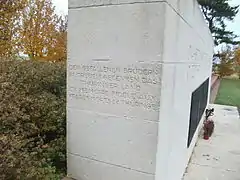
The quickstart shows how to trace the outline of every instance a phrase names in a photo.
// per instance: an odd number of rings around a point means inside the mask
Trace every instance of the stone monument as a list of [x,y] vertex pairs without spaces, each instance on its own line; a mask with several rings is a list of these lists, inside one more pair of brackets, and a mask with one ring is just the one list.
[[213,47],[213,40],[199,8],[196,0],[110,0],[69,0],[68,49],[67,114],[67,138],[68,172],[69,176],[78,180],[181,180],[198,135],[198,130],[194,133],[189,146],[187,145],[188,137],[191,100],[192,92],[200,86],[211,75]]

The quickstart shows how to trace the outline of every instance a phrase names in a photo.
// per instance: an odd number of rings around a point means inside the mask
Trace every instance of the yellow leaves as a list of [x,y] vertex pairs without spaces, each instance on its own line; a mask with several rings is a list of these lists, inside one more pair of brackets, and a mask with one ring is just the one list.
[[235,52],[235,61],[237,62],[238,66],[240,66],[240,47],[236,49]]
[[1,57],[8,57],[22,53],[26,54],[30,59],[35,60],[61,61],[66,59],[66,40],[67,42],[66,34],[67,32],[65,26],[66,26],[66,22],[64,17],[58,17],[54,12],[54,7],[51,0],[4,0],[7,2],[0,4],[0,25],[1,29],[0,34],[0,53]]
[[21,42],[24,52],[26,52],[31,59],[43,59],[44,57],[44,49],[46,45],[46,44],[50,43],[49,40],[52,36],[52,32],[54,31],[55,26],[54,17],[55,19],[55,14],[54,14],[52,9],[53,9],[51,2],[48,0],[29,0],[27,8],[25,10],[25,14],[23,20],[23,25],[22,40]]
[[0,56],[3,57],[10,57],[14,54],[16,49],[15,48],[17,41],[16,36],[18,33],[19,27],[18,29],[18,24],[17,22],[21,13],[21,10],[24,8],[26,0],[20,0],[16,1],[10,0],[5,0],[4,3],[0,3],[0,28]]
[[66,60],[67,54],[67,30],[66,26],[67,22],[67,17],[59,17],[57,23],[58,21],[58,25],[57,29],[58,29],[55,33],[54,38],[51,44],[51,47],[49,47],[49,58],[55,61],[62,61]]
[[240,78],[240,45],[235,51],[234,56],[234,60],[236,65],[236,69],[235,67],[236,70],[237,75],[238,73],[239,80]]
[[234,72],[234,65],[233,56],[233,52],[229,46],[227,46],[227,48],[222,51],[219,55],[221,62],[219,65],[219,73],[221,77],[228,76],[232,75]]

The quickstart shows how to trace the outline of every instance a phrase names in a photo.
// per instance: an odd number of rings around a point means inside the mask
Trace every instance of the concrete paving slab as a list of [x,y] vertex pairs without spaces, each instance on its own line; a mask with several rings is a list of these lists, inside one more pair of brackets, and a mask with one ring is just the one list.
[[190,169],[189,167],[189,172],[185,178],[183,179],[186,180],[238,180],[240,179],[239,172],[224,170],[225,169],[211,168],[213,167],[199,165],[191,164]]
[[237,107],[218,105],[210,105],[215,108],[215,115],[212,117],[215,122],[215,130],[213,136],[208,140],[204,140],[200,137],[198,142],[193,153],[191,160],[184,176],[183,180],[240,180],[240,119]]

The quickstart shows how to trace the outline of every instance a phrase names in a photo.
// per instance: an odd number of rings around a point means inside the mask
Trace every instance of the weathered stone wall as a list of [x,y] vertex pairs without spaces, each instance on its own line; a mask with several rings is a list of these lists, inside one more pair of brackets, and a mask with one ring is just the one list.
[[68,170],[71,177],[81,180],[180,180],[192,151],[196,138],[195,136],[191,148],[187,148],[187,144],[191,94],[196,88],[210,76],[213,47],[213,43],[210,34],[195,0],[178,1],[124,0],[69,0],[68,67]]

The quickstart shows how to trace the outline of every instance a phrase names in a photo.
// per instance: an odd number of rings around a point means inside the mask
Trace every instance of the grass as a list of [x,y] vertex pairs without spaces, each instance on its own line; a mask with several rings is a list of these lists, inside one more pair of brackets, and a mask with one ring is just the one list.
[[217,104],[227,105],[240,107],[240,80],[238,79],[222,79],[221,82],[220,86],[215,102]]

